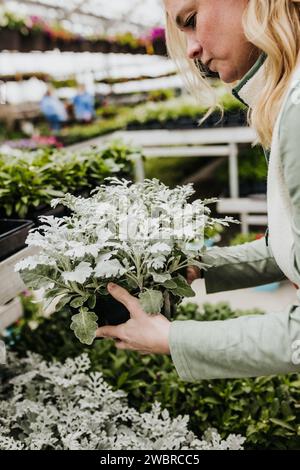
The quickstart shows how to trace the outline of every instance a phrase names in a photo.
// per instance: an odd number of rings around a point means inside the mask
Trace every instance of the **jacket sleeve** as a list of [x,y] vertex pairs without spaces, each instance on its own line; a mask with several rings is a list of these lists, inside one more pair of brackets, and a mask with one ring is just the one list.
[[207,268],[203,272],[207,294],[212,293],[251,287],[284,280],[287,278],[277,265],[272,253],[270,246],[267,245],[266,236],[256,241],[236,246],[226,247],[214,247],[206,251],[201,258],[202,262],[211,266]]
[[286,183],[291,202],[292,214],[292,229],[294,242],[293,249],[293,266],[295,277],[299,282],[300,286],[300,156],[299,152],[300,146],[300,135],[299,131],[300,121],[300,107],[299,103],[300,89],[300,83],[293,92],[299,94],[294,97],[298,100],[292,99],[293,95],[288,100],[281,118],[279,140],[281,161],[283,167],[284,179]]
[[285,373],[300,372],[300,306],[293,305],[283,312],[241,317],[224,321],[173,321],[170,326],[169,339],[170,353],[177,372],[180,378],[185,381],[194,382],[205,379],[253,377]]

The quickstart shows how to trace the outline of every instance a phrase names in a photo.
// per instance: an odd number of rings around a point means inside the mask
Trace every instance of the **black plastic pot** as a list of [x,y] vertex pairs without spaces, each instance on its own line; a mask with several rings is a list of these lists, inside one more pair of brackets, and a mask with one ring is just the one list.
[[0,28],[0,51],[5,50],[14,51],[18,51],[20,47],[20,35],[19,31],[15,30],[12,30],[8,28]]
[[[93,310],[97,315],[99,320],[98,321],[98,326],[111,325],[118,325],[127,322],[130,318],[130,314],[126,307],[115,299],[110,295],[98,297],[97,299],[95,308]],[[176,307],[173,300],[168,293],[164,295],[165,299],[163,308],[161,313],[170,318],[174,316]]]
[[124,323],[130,319],[130,314],[126,307],[115,299],[110,295],[98,297],[97,299],[95,308],[93,309],[99,318],[98,322],[99,326],[110,325],[118,325]]
[[37,32],[30,32],[26,35],[21,34],[20,37],[20,52],[27,53],[27,52],[36,51],[45,51],[45,36],[43,33]]
[[25,247],[25,242],[29,231],[34,225],[32,221],[28,220],[1,219],[0,219],[0,262],[19,251]]

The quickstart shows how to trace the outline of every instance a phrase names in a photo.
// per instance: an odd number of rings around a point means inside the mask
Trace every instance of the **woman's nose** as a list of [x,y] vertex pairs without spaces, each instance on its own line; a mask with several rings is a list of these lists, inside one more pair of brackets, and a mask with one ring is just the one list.
[[197,59],[201,59],[202,53],[202,48],[199,42],[196,38],[192,37],[188,37],[187,40],[187,54],[189,58],[193,60]]

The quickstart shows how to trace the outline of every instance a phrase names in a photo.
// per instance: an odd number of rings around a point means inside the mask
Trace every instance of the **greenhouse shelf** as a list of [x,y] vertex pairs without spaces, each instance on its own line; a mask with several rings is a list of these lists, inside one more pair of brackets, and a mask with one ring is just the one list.
[[38,253],[38,248],[26,248],[0,262],[0,331],[16,321],[22,314],[22,309],[16,298],[21,292],[25,290],[25,286],[19,274],[14,271],[15,264],[24,258]]
[[0,219],[0,261],[2,261],[20,250],[25,247],[25,243],[29,230],[34,226],[33,222],[29,220],[11,219]]

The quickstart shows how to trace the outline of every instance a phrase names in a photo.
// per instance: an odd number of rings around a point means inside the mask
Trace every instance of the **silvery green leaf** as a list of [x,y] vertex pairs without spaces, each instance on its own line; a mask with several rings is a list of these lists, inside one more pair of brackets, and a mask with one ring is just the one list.
[[179,275],[172,279],[176,284],[176,289],[171,289],[173,293],[179,296],[184,297],[192,297],[196,296],[194,291],[187,282],[185,278],[183,276]]
[[96,304],[96,295],[91,295],[88,299],[88,304],[89,308],[94,309]]
[[171,248],[168,244],[160,242],[159,242],[157,243],[156,243],[150,247],[150,252],[154,254],[163,253],[161,254],[166,254],[170,253],[171,249]]
[[68,272],[63,272],[62,276],[65,281],[78,282],[79,284],[83,284],[91,275],[93,271],[91,267],[90,263],[85,262],[81,262],[75,269],[74,271]]
[[201,262],[197,260],[193,259],[189,264],[189,266],[195,266],[201,269],[204,268],[204,270],[207,266],[208,267],[212,266],[206,263]]
[[149,264],[152,268],[156,270],[165,268],[164,267],[164,263],[165,265],[166,260],[165,256],[161,255],[158,255],[158,256],[149,262]]
[[176,281],[175,283],[172,279],[171,279],[166,281],[163,284],[165,288],[170,290],[178,288],[177,287]]
[[79,339],[81,343],[91,345],[96,336],[96,331],[98,327],[97,322],[97,316],[95,313],[91,312],[86,308],[82,307],[79,313],[71,317],[72,322],[70,327],[74,332],[75,336]]
[[118,277],[122,275],[126,272],[126,270],[117,259],[113,259],[111,260],[101,261],[97,263],[97,264],[95,268],[95,276],[98,277],[110,278],[111,277]]
[[39,266],[39,268],[34,271],[31,271],[27,269],[21,272],[20,275],[26,286],[34,290],[37,289],[44,288],[45,290],[53,288],[55,284],[54,279],[49,276],[53,276],[53,272],[51,272],[48,268],[43,266]]
[[163,305],[163,296],[161,292],[156,290],[148,290],[144,292],[139,294],[139,298],[142,309],[147,313],[150,314],[160,313],[161,310]]
[[58,312],[64,308],[67,304],[69,304],[73,296],[71,295],[67,296],[62,297],[56,305],[55,307],[55,311]]
[[194,240],[185,244],[185,250],[188,251],[192,251],[201,252],[201,251],[203,248],[204,244],[204,240],[203,239],[201,240]]
[[82,306],[84,304],[87,299],[86,295],[85,297],[76,297],[71,301],[70,306],[74,308],[78,308]]
[[38,256],[36,255],[34,256],[30,256],[18,262],[15,266],[14,270],[17,272],[27,269],[30,270],[32,270],[37,266],[38,262]]
[[151,274],[153,278],[154,282],[159,283],[165,283],[165,281],[167,281],[171,279],[171,275],[168,273],[161,273],[151,272]]

